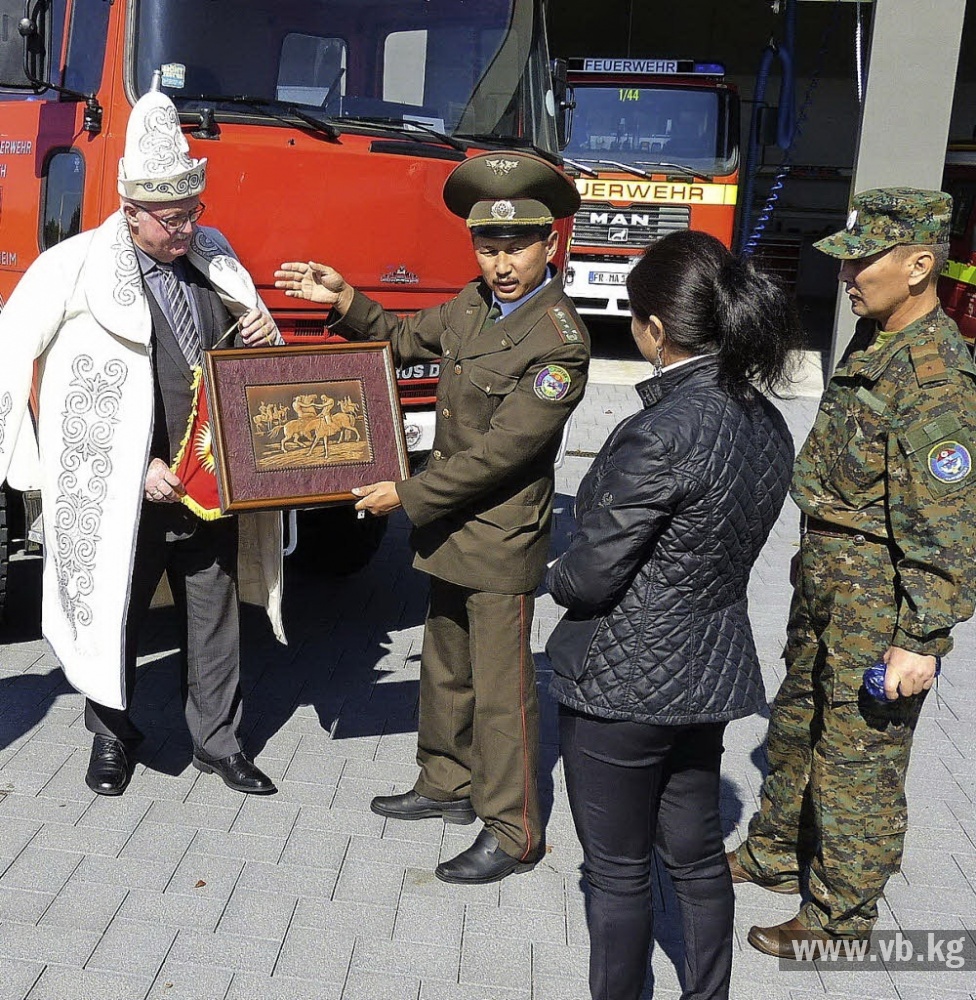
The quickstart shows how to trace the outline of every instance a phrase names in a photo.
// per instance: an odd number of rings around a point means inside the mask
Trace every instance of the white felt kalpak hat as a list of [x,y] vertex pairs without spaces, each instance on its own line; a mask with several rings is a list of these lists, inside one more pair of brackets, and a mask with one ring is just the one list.
[[205,189],[207,159],[194,159],[189,156],[189,146],[181,130],[176,108],[168,96],[153,88],[136,102],[128,120],[124,153],[119,163],[118,192],[125,197],[140,202],[172,202],[198,195]]

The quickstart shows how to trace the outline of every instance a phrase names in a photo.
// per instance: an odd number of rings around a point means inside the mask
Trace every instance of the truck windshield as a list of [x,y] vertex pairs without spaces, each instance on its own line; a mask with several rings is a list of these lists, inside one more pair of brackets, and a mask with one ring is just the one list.
[[[370,121],[418,123],[417,138],[436,132],[529,143],[551,153],[557,153],[553,97],[551,93],[542,0],[209,0],[137,0],[133,16],[130,84],[133,98],[148,91],[154,70],[162,69],[163,89],[182,111],[199,108],[204,94],[217,112],[261,118],[259,107],[212,100],[215,95],[254,98],[270,110],[275,105],[300,109],[343,128],[370,128]],[[267,124],[281,125],[268,114]]]
[[737,159],[735,132],[729,91],[700,88],[605,86],[576,85],[575,89],[576,108],[573,117],[571,141],[564,155],[595,169],[615,169],[603,160],[636,167],[638,171],[650,171],[659,163],[684,166],[706,175],[725,175],[735,169]]

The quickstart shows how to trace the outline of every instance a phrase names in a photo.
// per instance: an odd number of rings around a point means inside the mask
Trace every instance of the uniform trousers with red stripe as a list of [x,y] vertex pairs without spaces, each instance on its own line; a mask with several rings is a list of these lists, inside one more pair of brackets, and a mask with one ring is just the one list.
[[498,594],[468,589],[432,576],[422,652],[417,761],[422,771],[414,788],[419,794],[442,802],[470,797],[474,810],[507,854],[521,860],[536,860],[542,851],[542,832],[538,793],[539,709],[530,637],[534,605],[534,594]]

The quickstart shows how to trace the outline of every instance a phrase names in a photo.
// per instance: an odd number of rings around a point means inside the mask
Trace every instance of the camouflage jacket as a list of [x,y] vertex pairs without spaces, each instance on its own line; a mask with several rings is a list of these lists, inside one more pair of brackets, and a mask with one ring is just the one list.
[[976,599],[976,530],[973,459],[976,442],[976,368],[954,323],[938,307],[871,352],[877,324],[862,319],[845,356],[824,392],[816,422],[796,461],[791,494],[804,514],[886,540],[894,564],[898,618],[891,644],[919,652],[938,656],[951,649],[950,628],[972,616]]

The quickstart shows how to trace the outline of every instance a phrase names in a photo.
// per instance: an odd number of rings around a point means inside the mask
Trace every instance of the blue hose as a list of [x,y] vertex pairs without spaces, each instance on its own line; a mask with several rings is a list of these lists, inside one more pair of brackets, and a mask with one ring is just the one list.
[[758,129],[761,110],[764,106],[767,85],[773,62],[778,58],[781,68],[781,80],[777,119],[776,145],[785,151],[791,149],[796,133],[794,52],[796,16],[796,0],[787,0],[784,25],[784,41],[777,45],[771,40],[762,52],[754,91],[748,142],[743,193],[744,214],[740,228],[739,249],[741,254],[750,255],[754,247],[751,240],[747,241],[744,235],[750,231],[751,209],[756,177],[760,143]]
[[[762,80],[762,90],[758,77],[756,89],[758,100],[754,103],[747,158],[747,175],[743,191],[744,219],[740,230],[739,247],[742,256],[751,256],[757,247],[792,166],[793,146],[801,133],[821,75],[829,42],[839,22],[840,0],[834,0],[833,16],[824,33],[812,75],[799,112],[792,123],[789,141],[784,147],[781,141],[783,134],[778,127],[777,144],[786,151],[779,169],[771,185],[764,205],[748,238],[746,238],[753,196],[758,150],[757,120],[759,103],[764,99],[766,80]],[[785,24],[786,43],[789,47],[789,83],[784,62],[784,77],[781,87],[781,112],[778,125],[783,125],[782,95],[788,91],[791,108],[793,103],[794,79],[792,64],[793,40],[795,33],[796,0],[787,0]],[[761,71],[765,60],[765,53],[760,65]]]

